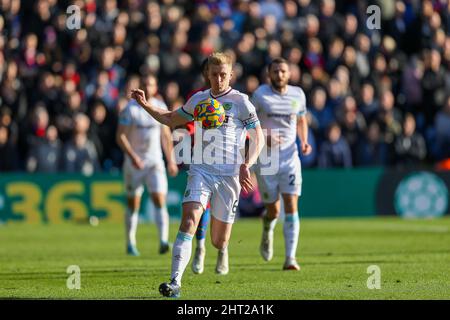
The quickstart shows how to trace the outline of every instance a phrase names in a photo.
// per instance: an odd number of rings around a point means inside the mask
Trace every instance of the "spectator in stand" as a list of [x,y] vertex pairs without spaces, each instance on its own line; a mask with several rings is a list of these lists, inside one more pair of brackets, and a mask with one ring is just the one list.
[[17,123],[13,121],[12,113],[10,108],[6,106],[2,106],[0,110],[0,125],[4,126],[8,128],[9,136],[9,140],[12,144],[16,145],[18,141],[19,129]]
[[377,112],[378,112],[379,106],[378,100],[375,98],[375,94],[374,87],[370,82],[367,82],[362,85],[360,92],[360,100],[359,104],[358,109],[363,115],[366,121],[368,122],[372,121],[375,117]]
[[339,167],[344,168],[348,168],[352,167],[352,157],[350,148],[348,144],[341,134],[341,129],[339,125],[334,121],[328,128],[327,140],[323,142],[320,148],[318,160],[318,168],[335,168]]
[[0,172],[15,171],[19,169],[18,162],[19,164],[18,157],[18,151],[16,146],[10,141],[8,128],[6,126],[0,125],[0,154],[2,155],[0,158]]
[[47,128],[45,137],[39,138],[31,147],[26,162],[26,168],[28,172],[33,172],[54,173],[59,171],[61,166],[62,148],[61,142],[58,138],[58,133],[56,127],[51,125]]
[[116,133],[116,125],[117,121],[115,115],[112,111],[108,111],[105,105],[102,101],[96,101],[90,109],[90,120],[89,137],[95,145],[101,167],[107,171],[115,164],[116,166],[120,165],[119,161],[121,152],[116,144],[115,139],[110,139]]
[[445,71],[441,65],[441,54],[437,49],[433,49],[425,53],[425,69],[422,80],[423,101],[424,113],[427,124],[431,124],[440,106],[444,105],[445,91]]
[[435,142],[438,147],[438,152],[437,156],[438,160],[444,159],[446,158],[450,158],[450,96],[447,96],[446,103],[438,113],[435,118],[435,123],[436,137]]
[[388,164],[388,147],[382,140],[380,133],[380,129],[378,124],[375,120],[369,124],[369,125],[365,135],[360,141],[358,145],[357,159],[355,159],[355,164],[359,166],[383,166]]
[[311,104],[308,108],[309,113],[311,116],[311,128],[313,128],[317,134],[319,142],[325,138],[327,128],[334,120],[334,116],[333,112],[330,107],[326,105],[327,98],[327,94],[324,88],[318,87],[313,90],[311,98]]
[[357,155],[357,151],[358,144],[360,140],[363,136],[366,129],[366,123],[364,118],[362,114],[358,111],[355,98],[351,96],[347,96],[344,101],[338,114],[338,121],[341,127],[342,135],[348,143],[351,150],[352,155],[352,159],[356,159]]
[[62,168],[65,172],[80,173],[84,175],[91,175],[100,168],[98,161],[98,156],[93,142],[89,139],[87,134],[89,129],[90,123],[89,117],[82,113],[79,113],[74,116],[74,126],[72,139],[65,144],[63,153]]
[[397,136],[399,136],[401,132],[401,116],[399,110],[394,107],[394,97],[391,91],[386,91],[382,93],[380,101],[380,108],[377,114],[377,120],[380,127],[380,131],[382,136],[383,142],[389,145],[393,143]]
[[416,124],[415,119],[413,115],[408,113],[405,117],[403,123],[403,131],[401,135],[396,138],[394,145],[395,158],[395,162],[398,167],[416,166],[420,165],[425,158],[426,154],[426,148],[425,141],[422,135],[416,132]]

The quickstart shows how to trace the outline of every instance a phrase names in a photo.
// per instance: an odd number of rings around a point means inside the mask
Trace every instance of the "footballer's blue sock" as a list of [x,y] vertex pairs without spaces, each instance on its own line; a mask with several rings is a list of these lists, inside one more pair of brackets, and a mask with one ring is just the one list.
[[201,248],[205,248],[205,241],[207,230],[209,219],[209,212],[210,210],[211,209],[207,208],[202,215],[195,235],[197,240],[197,246]]
[[179,285],[181,285],[181,279],[183,274],[190,259],[192,250],[192,240],[193,236],[187,233],[181,232],[179,230],[173,247],[172,254],[172,259],[171,280],[176,282]]
[[139,215],[137,210],[133,211],[129,208],[127,208],[126,211],[125,215],[125,219],[126,235],[127,245],[136,246],[136,236],[138,223]]
[[160,241],[161,244],[166,244],[168,243],[169,235],[169,217],[167,209],[168,208],[164,205],[163,207],[159,208],[156,206],[154,206],[155,210],[155,221],[159,233]]
[[298,213],[285,213],[285,219],[283,229],[284,236],[285,242],[285,252],[287,258],[296,258],[296,253],[299,235],[300,227],[300,223]]

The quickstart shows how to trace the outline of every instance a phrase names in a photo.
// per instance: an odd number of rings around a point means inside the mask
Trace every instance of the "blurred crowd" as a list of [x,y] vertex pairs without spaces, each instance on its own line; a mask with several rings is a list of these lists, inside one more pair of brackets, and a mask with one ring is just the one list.
[[[314,151],[310,156],[302,158],[303,167],[406,166],[431,165],[450,157],[450,0],[341,0],[264,0],[260,1],[242,0],[197,1],[179,0],[144,1],[140,0],[67,1],[47,0],[28,1],[14,0],[0,0],[0,171],[53,172],[57,171],[90,173],[100,171],[118,170],[124,158],[114,140],[118,112],[127,104],[129,89],[139,87],[139,74],[155,73],[159,80],[159,94],[170,108],[179,108],[191,90],[202,86],[200,67],[202,60],[214,51],[222,50],[231,53],[236,60],[232,86],[250,95],[261,84],[268,81],[264,67],[273,57],[284,56],[291,65],[292,77],[291,84],[300,86],[306,92],[310,132],[309,137]],[[368,29],[366,9],[370,4],[380,7],[380,29]],[[69,29],[66,22],[73,12],[65,12],[71,4],[80,7],[80,29]]]

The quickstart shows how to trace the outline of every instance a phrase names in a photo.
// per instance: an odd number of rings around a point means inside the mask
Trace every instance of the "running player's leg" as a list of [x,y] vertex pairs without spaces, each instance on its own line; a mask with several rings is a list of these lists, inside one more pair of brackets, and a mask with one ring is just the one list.
[[209,206],[208,206],[202,215],[195,235],[196,236],[197,244],[197,248],[205,248],[205,242],[209,220],[210,213],[209,215],[210,210]]
[[200,218],[210,199],[212,191],[211,187],[210,178],[199,173],[190,173],[187,184],[183,200],[183,211],[181,224],[175,241],[173,247],[172,254],[171,283],[162,283],[159,288],[161,294],[168,297],[178,297],[180,293],[181,282],[182,276],[190,259],[192,250],[192,240],[197,228]]
[[159,234],[159,242],[160,244],[159,249],[159,253],[162,254],[169,252],[169,216],[166,204],[166,193],[159,193],[155,192],[151,194],[151,198],[153,202],[155,211],[154,218],[155,216],[155,221]]
[[208,206],[202,215],[199,224],[197,228],[196,235],[197,245],[191,267],[192,267],[192,271],[196,274],[201,274],[204,270],[204,263],[206,252],[206,246],[205,244],[207,229],[209,221],[209,213],[210,209],[208,204]]
[[139,210],[141,198],[140,194],[133,196],[127,196],[127,207],[125,215],[126,240],[126,248],[127,254],[134,256],[139,256],[139,252],[137,249],[137,242],[136,238],[138,222],[139,218]]
[[178,233],[173,247],[172,254],[171,279],[170,283],[162,283],[159,288],[161,294],[168,297],[179,297],[180,293],[182,278],[183,274],[190,259],[192,250],[192,239],[194,235],[201,215],[204,209],[201,203],[197,202],[185,202],[183,205],[183,209],[182,218]]
[[127,196],[127,206],[125,214],[125,223],[126,245],[126,251],[128,255],[138,256],[139,252],[137,249],[137,242],[136,237],[139,218],[139,211],[142,193],[143,193],[143,187],[142,183],[144,170],[140,170],[134,169],[129,162],[125,161],[123,170],[124,172],[124,180]]
[[232,223],[227,223],[219,220],[213,216],[211,216],[211,240],[214,247],[218,249],[218,256],[216,266],[216,273],[223,275],[227,275],[229,271],[228,252],[228,245],[231,234],[232,227]]
[[264,260],[269,261],[273,258],[273,245],[274,231],[280,212],[280,204],[278,190],[278,176],[265,176],[257,175],[258,181],[258,185],[266,210],[263,216],[263,229],[260,247],[260,253]]
[[301,165],[299,159],[295,159],[288,167],[286,174],[281,175],[280,188],[283,199],[285,218],[283,229],[285,244],[285,254],[286,258],[284,266],[284,269],[291,270],[299,270],[300,268],[296,261],[296,253],[300,229],[300,224],[298,212],[298,198],[301,193],[301,186],[302,182],[301,171]]
[[298,213],[298,196],[295,194],[282,194],[284,204],[285,212],[285,219],[283,228],[283,232],[285,241],[285,255],[286,259],[285,262],[284,269],[289,270],[299,270],[300,268],[296,261],[296,254],[299,236],[300,228],[300,223]]
[[237,212],[239,196],[241,188],[238,177],[228,176],[217,178],[219,182],[216,186],[211,198],[211,239],[212,243],[218,250],[218,256],[216,266],[216,273],[224,275],[229,273],[228,252],[228,244],[230,237],[233,223]]
[[150,193],[151,198],[154,205],[155,213],[154,211],[155,223],[158,229],[160,246],[159,249],[159,253],[163,254],[169,251],[169,216],[166,204],[166,197],[168,190],[167,178],[164,166],[161,162],[149,170],[147,177],[147,187]]

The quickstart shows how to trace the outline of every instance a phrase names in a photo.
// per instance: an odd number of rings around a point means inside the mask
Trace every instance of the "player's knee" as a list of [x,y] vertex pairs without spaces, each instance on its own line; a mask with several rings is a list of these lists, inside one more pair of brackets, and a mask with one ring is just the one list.
[[182,232],[191,233],[195,232],[196,226],[194,218],[189,217],[185,217],[182,221],[180,227],[180,229]]
[[165,204],[165,199],[164,195],[160,194],[155,194],[151,196],[153,202],[156,207],[160,208],[164,206]]
[[277,209],[275,208],[271,208],[273,209],[268,209],[267,212],[267,217],[271,219],[274,219],[279,217],[280,213],[281,212]]
[[222,249],[226,247],[228,242],[226,239],[222,238],[213,238],[212,241],[213,246],[218,249]]
[[294,203],[286,203],[284,208],[286,213],[293,213],[297,212],[297,205]]
[[132,212],[134,212],[139,209],[140,199],[139,197],[128,197],[127,201],[127,205],[128,209]]

